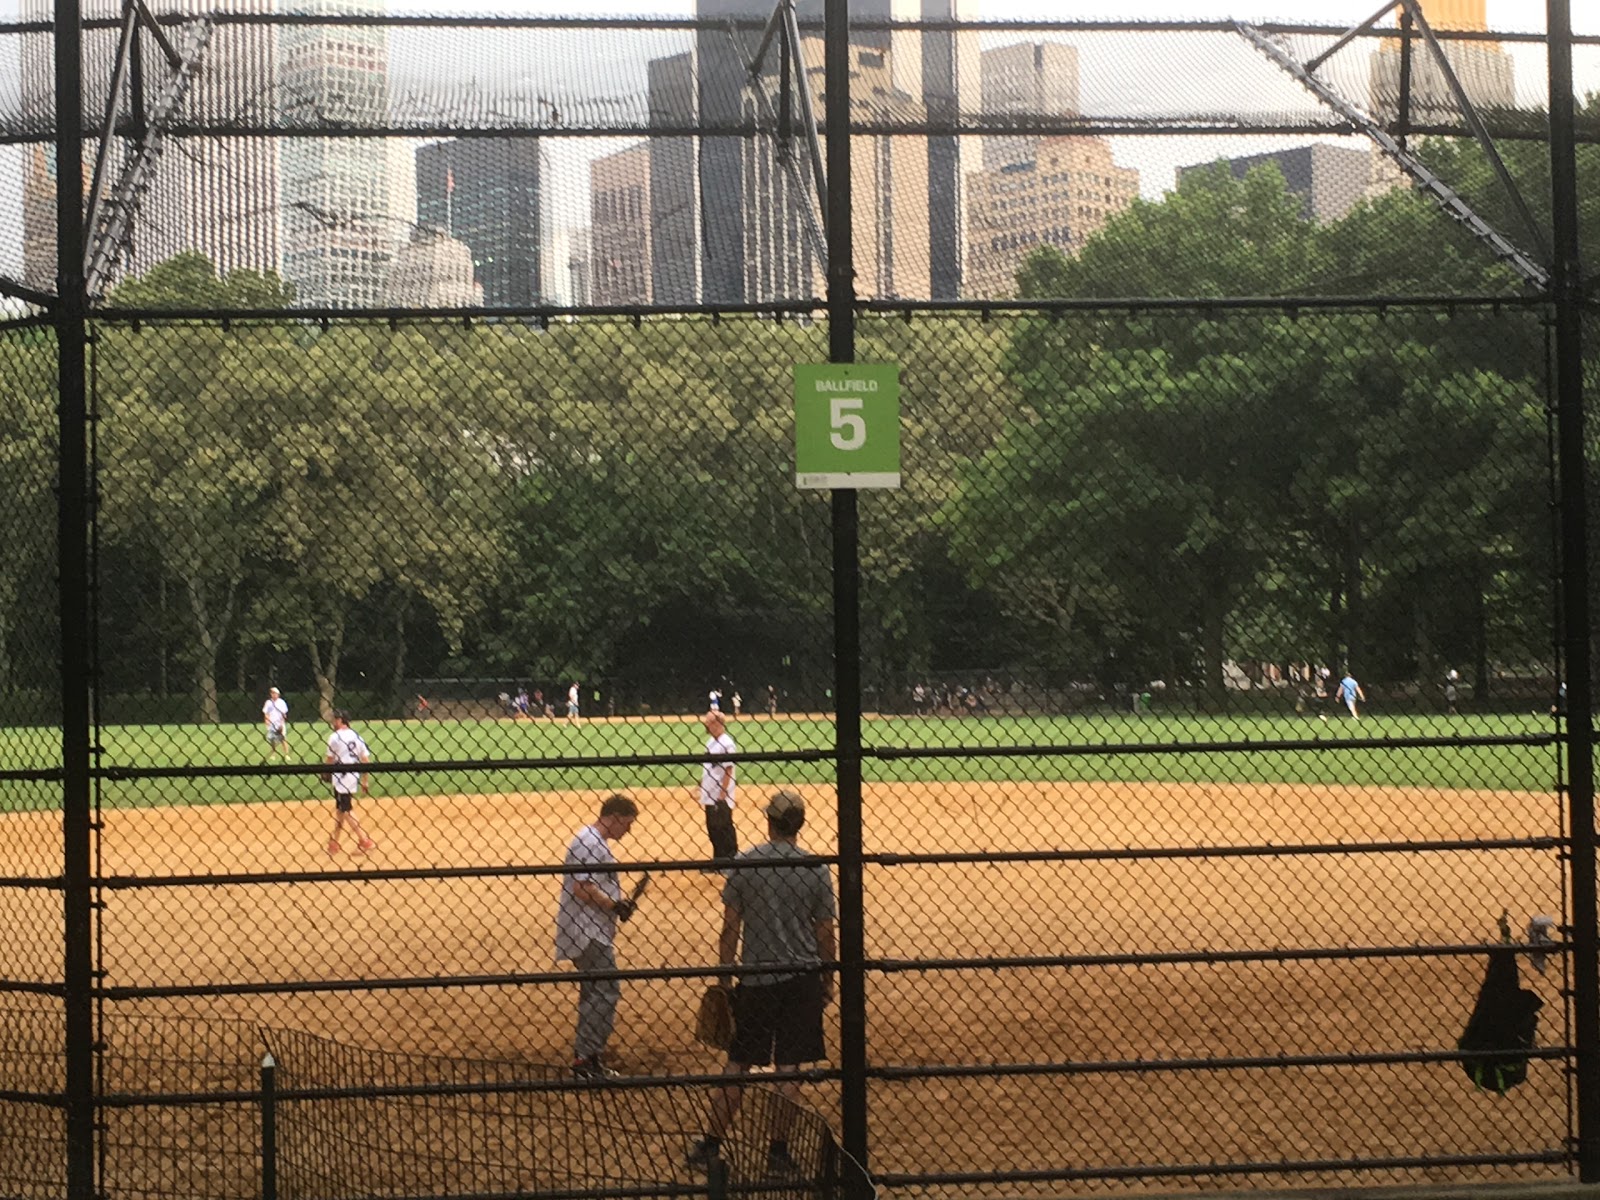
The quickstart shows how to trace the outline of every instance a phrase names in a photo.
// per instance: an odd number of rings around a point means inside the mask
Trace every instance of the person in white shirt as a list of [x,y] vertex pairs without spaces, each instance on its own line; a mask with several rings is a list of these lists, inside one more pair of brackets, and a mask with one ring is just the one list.
[[574,1051],[573,1073],[577,1078],[597,1078],[615,1075],[604,1063],[604,1052],[613,1030],[621,988],[616,978],[588,978],[587,973],[616,971],[615,943],[616,927],[633,916],[633,901],[624,898],[609,841],[620,841],[630,830],[639,812],[635,802],[623,794],[614,794],[603,800],[597,821],[580,829],[570,844],[564,861],[567,866],[586,868],[563,876],[556,920],[555,945],[557,964],[570,960],[581,974]]
[[570,723],[576,724],[579,717],[579,686],[577,682],[572,682],[567,693],[567,718]]
[[278,688],[272,687],[262,709],[264,730],[267,743],[269,759],[274,753],[281,753],[284,758],[288,759],[289,749],[287,743],[287,720],[288,706],[286,701],[282,699]]
[[[365,854],[375,848],[375,843],[365,833],[354,810],[353,801],[357,789],[364,796],[369,795],[368,775],[358,770],[342,770],[323,774],[323,778],[332,785],[336,809],[333,829],[327,848],[330,856],[336,856],[341,850],[339,838],[342,830],[348,827],[357,840],[357,853]],[[347,714],[342,710],[335,709],[330,719],[333,730],[328,739],[325,762],[331,766],[352,767],[372,760],[365,741],[349,725]]]
[[[738,852],[738,840],[733,818],[736,790],[736,764],[726,757],[737,753],[737,745],[727,730],[722,712],[713,710],[705,713],[704,724],[708,738],[699,791],[699,801],[702,806],[713,859],[732,859]],[[715,873],[714,868],[706,868],[706,872]]]

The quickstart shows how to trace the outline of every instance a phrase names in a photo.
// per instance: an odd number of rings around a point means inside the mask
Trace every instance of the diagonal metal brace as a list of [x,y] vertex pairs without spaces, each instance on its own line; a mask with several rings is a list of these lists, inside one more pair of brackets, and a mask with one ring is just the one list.
[[1418,187],[1433,198],[1449,217],[1457,221],[1532,287],[1542,293],[1550,290],[1550,271],[1477,214],[1460,195],[1394,139],[1381,125],[1304,67],[1273,38],[1245,22],[1234,21],[1235,30],[1284,71],[1373,142],[1411,177]]
[[[152,178],[165,142],[165,131],[194,78],[214,27],[210,15],[189,22],[182,43],[174,48],[180,64],[166,79],[148,115],[145,136],[134,145],[112,191],[94,213],[85,260],[85,278],[90,296],[102,294],[115,264],[127,249],[133,222]],[[107,98],[113,112],[120,99],[115,93]]]

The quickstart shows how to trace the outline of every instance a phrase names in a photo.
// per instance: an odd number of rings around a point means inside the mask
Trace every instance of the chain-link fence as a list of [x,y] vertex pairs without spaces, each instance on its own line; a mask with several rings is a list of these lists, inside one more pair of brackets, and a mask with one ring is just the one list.
[[[0,558],[1,1191],[28,1196],[676,1196],[708,1193],[1025,1195],[1147,1187],[1541,1180],[1588,1172],[1595,965],[1589,635],[1567,580],[1590,572],[1579,519],[1593,446],[1575,436],[1568,317],[1593,303],[1560,269],[1564,232],[1594,248],[1600,227],[1551,174],[1545,37],[1423,2],[1362,28],[1193,19],[1062,23],[1027,12],[860,4],[829,75],[821,5],[699,5],[696,18],[416,17],[365,4],[83,6],[82,140],[51,92],[71,40],[30,0],[0,32],[0,156],[19,183],[0,197],[0,467],[15,549]],[[844,452],[895,441],[862,491],[816,487],[808,440]],[[796,366],[891,363],[893,376],[838,369],[815,431]],[[1576,106],[1578,193],[1600,178],[1600,108]],[[1578,92],[1600,87],[1600,28],[1573,42]],[[702,1010],[731,985],[732,1044]],[[829,249],[851,242],[854,290],[828,271]]]

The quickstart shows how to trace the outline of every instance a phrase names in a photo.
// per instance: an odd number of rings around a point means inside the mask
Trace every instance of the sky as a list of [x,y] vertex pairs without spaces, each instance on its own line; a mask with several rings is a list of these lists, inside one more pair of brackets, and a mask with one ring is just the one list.
[[[1124,20],[1203,19],[1291,20],[1353,25],[1371,16],[1379,0],[1318,0],[1311,12],[1302,0],[966,0],[970,13],[980,20],[1037,19],[1062,20],[1102,18]],[[1225,55],[1207,63],[1176,59],[1166,64],[1130,63],[1126,71],[1087,44],[1082,47],[1085,62],[1098,61],[1100,70],[1084,69],[1084,103],[1088,111],[1136,112],[1142,100],[1160,100],[1163,89],[1181,103],[1184,75],[1227,108],[1229,65]],[[1305,142],[1306,138],[1228,137],[1124,137],[1111,139],[1114,158],[1122,165],[1140,169],[1142,192],[1153,199],[1172,186],[1178,167],[1226,156],[1263,152]],[[449,15],[501,13],[523,15],[692,16],[694,0],[499,0],[388,0],[391,12]],[[629,140],[589,138],[552,142],[552,225],[563,229],[587,224],[587,175],[590,160],[630,144]],[[20,258],[20,172],[15,148],[0,148],[0,271],[17,272]],[[599,51],[587,62],[528,63],[525,74],[541,78],[549,71],[557,93],[579,73],[605,72],[605,88],[622,94],[642,72]],[[1544,32],[1545,0],[1487,0],[1490,28],[1512,32]],[[1545,89],[1545,62],[1539,47],[1511,46],[1520,103],[1537,104]],[[1600,47],[1578,48],[1578,91],[1600,90]],[[1600,2],[1572,0],[1576,32],[1600,35]],[[1151,39],[1142,44],[1181,56],[1196,44],[1210,51],[1221,41],[1196,43],[1176,38]],[[647,38],[614,41],[611,46],[650,50],[688,35],[657,33]],[[15,89],[16,63],[0,59],[0,98]],[[1267,72],[1255,78],[1284,89],[1292,104],[1300,99],[1297,87]],[[984,45],[1037,38],[1038,34],[982,35]],[[0,0],[0,20],[16,18],[20,0]],[[1240,108],[1261,99],[1244,95]],[[1345,144],[1365,148],[1365,142],[1348,139]]]

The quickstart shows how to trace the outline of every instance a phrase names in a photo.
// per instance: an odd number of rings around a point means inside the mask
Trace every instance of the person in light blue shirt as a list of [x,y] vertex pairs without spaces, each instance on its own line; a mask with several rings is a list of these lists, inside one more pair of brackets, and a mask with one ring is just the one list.
[[1359,719],[1358,700],[1365,703],[1365,695],[1360,685],[1347,668],[1345,674],[1338,684],[1338,695],[1354,719]]

